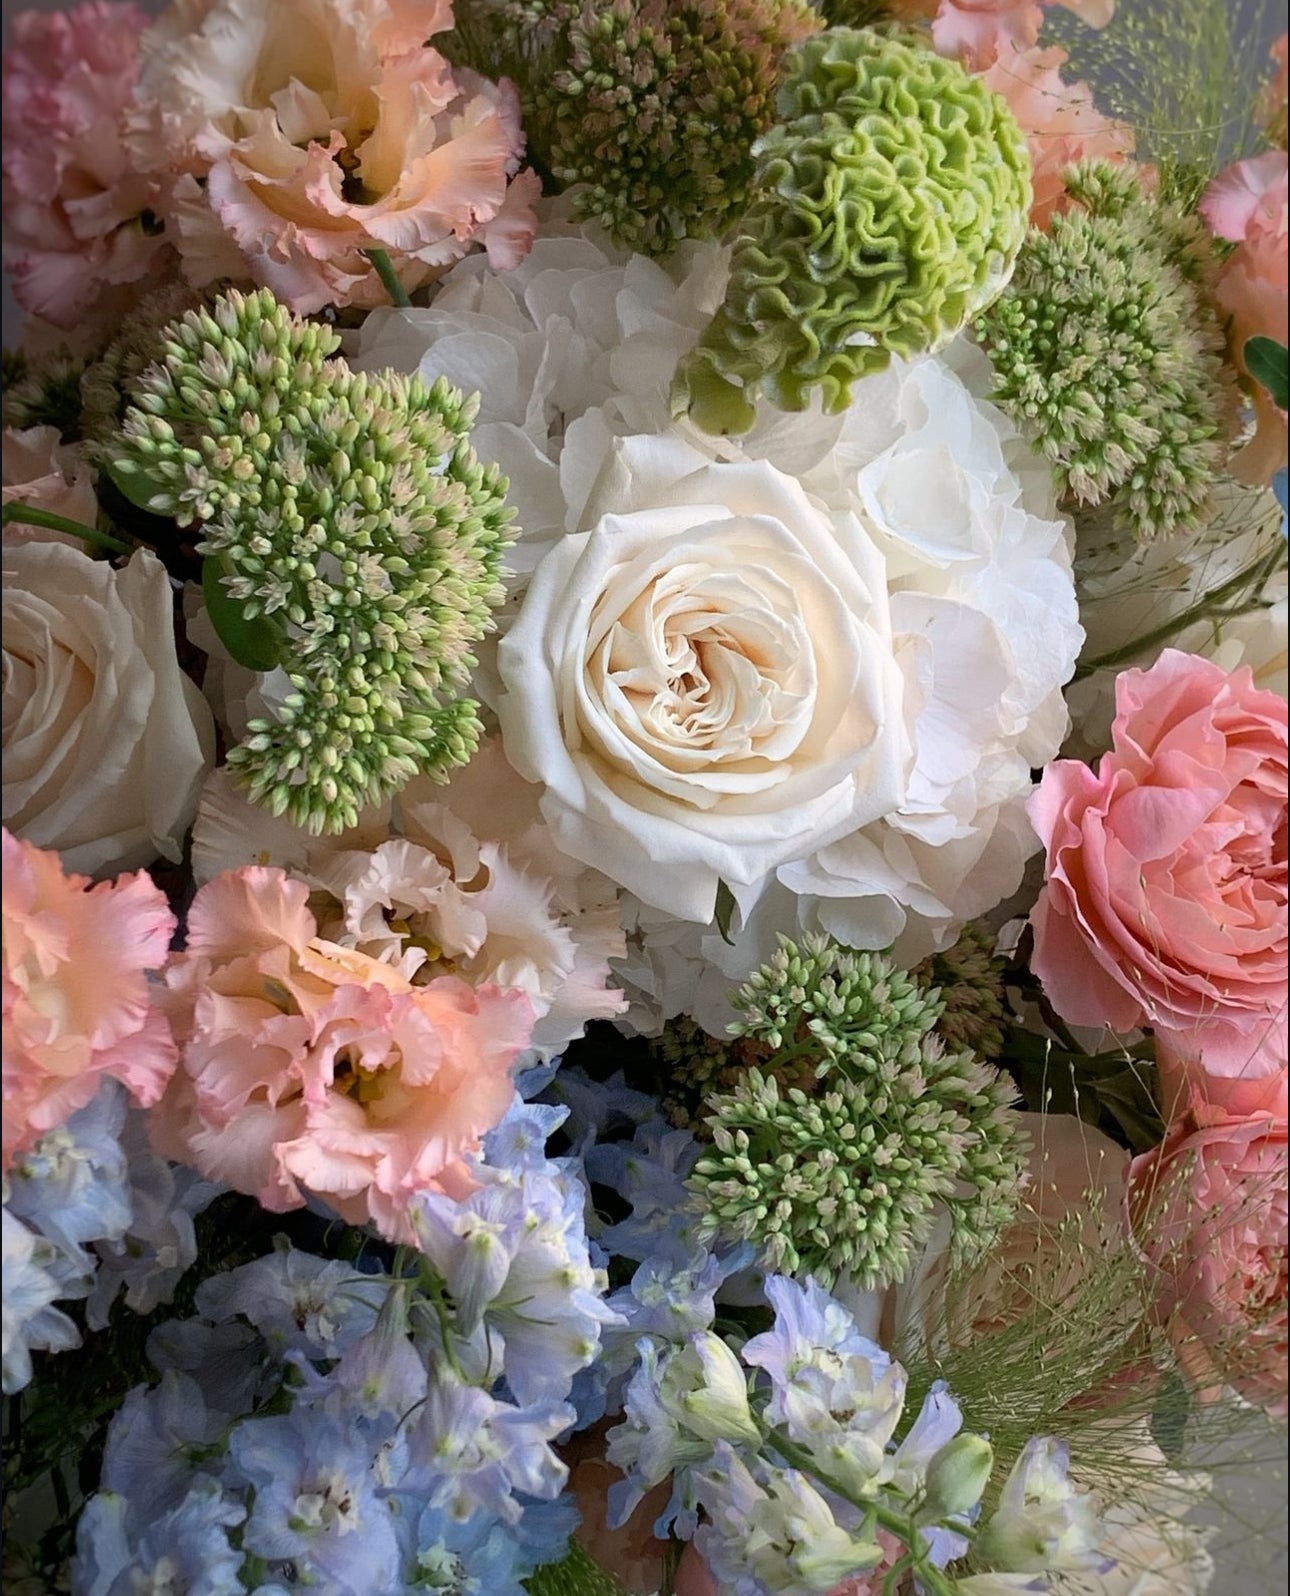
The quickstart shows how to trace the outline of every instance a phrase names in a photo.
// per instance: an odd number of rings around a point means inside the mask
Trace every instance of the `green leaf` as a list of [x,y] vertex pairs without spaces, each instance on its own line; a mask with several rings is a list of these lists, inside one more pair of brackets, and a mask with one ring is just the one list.
[[1279,409],[1284,410],[1290,407],[1290,353],[1285,346],[1266,336],[1255,336],[1244,344],[1244,358],[1249,375],[1268,392]]
[[728,945],[734,946],[730,933],[732,918],[737,905],[733,894],[724,880],[719,880],[715,899],[714,916],[717,929],[723,941]]
[[172,485],[150,475],[133,460],[103,459],[102,469],[129,503],[139,509],[155,514],[170,515],[174,506],[174,494]]
[[1169,1462],[1177,1462],[1183,1455],[1187,1427],[1191,1411],[1191,1399],[1185,1384],[1176,1371],[1170,1371],[1163,1379],[1149,1423],[1151,1436]]
[[241,605],[227,594],[219,559],[208,557],[202,563],[202,591],[208,615],[220,640],[235,662],[256,672],[265,672],[273,669],[281,660],[284,638],[268,618],[261,616],[248,620]]

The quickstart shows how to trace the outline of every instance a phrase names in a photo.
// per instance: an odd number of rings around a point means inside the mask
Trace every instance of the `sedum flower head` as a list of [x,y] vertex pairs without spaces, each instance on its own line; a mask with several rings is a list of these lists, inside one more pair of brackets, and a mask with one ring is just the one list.
[[519,73],[531,149],[562,187],[575,187],[575,214],[598,223],[622,246],[651,255],[667,255],[683,238],[718,238],[741,212],[753,171],[752,145],[773,119],[779,58],[786,47],[821,27],[820,18],[806,0],[620,0],[601,6],[580,0],[504,0],[491,8],[500,25],[502,59],[529,57]]
[[930,956],[910,973],[924,986],[937,988],[945,1007],[936,1026],[942,1038],[950,1047],[967,1048],[987,1059],[999,1058],[1004,1049],[1004,973],[1007,962],[995,954],[996,936],[985,922],[973,920],[964,926],[957,941],[948,949]]
[[22,430],[39,426],[54,426],[64,443],[81,437],[82,375],[86,368],[86,360],[63,347],[39,357],[31,357],[20,351],[4,351],[0,419],[4,427]]
[[785,410],[803,410],[817,388],[830,414],[846,409],[855,380],[885,367],[893,355],[911,356],[940,347],[1000,292],[1025,236],[1031,193],[1026,141],[1005,103],[959,66],[914,43],[873,30],[836,28],[807,40],[787,58],[777,102],[780,120],[755,146],[757,166],[750,204],[735,241],[727,297],[697,346],[679,367],[672,403],[710,433],[743,432],[751,425],[758,391]]
[[689,1016],[680,1016],[668,1021],[651,1050],[659,1064],[663,1090],[662,1107],[673,1125],[687,1129],[702,1140],[710,1137],[704,1116],[704,1102],[711,1093],[730,1090],[742,1079],[749,1068],[759,1064],[774,1074],[782,1089],[791,1086],[809,1088],[815,1077],[815,1064],[809,1059],[794,1060],[777,1068],[770,1065],[772,1050],[749,1038],[720,1039],[707,1033]]
[[1202,522],[1224,463],[1236,416],[1233,387],[1223,362],[1224,332],[1206,296],[1211,257],[1198,222],[1143,194],[1130,168],[1088,162],[1071,170],[1066,181],[1073,208],[1053,219],[1050,231],[1030,234],[1009,287],[977,324],[996,370],[995,398],[1030,433],[1053,466],[1059,489],[1082,506],[1108,505],[1123,526],[1141,539],[1181,531]]
[[481,731],[474,702],[456,696],[476,662],[471,652],[502,596],[499,563],[510,538],[505,478],[478,460],[466,441],[476,405],[440,379],[430,388],[417,377],[357,374],[332,356],[340,340],[329,329],[294,318],[264,289],[246,296],[232,292],[170,325],[163,358],[138,379],[121,433],[106,454],[115,480],[142,507],[202,529],[201,552],[214,563],[225,593],[267,641],[263,668],[281,664],[291,684],[273,719],[257,719],[228,761],[255,801],[317,834],[355,825],[361,808],[396,791],[416,774],[442,775],[471,756]]
[[988,1246],[1014,1213],[1026,1152],[1009,1082],[966,1050],[948,1051],[934,1029],[943,1007],[938,992],[925,993],[879,955],[845,953],[823,938],[798,948],[788,942],[735,999],[745,1013],[740,1029],[771,1043],[776,1061],[811,1056],[823,1080],[813,1093],[780,1086],[773,1076],[753,1067],[731,1091],[709,1097],[714,1148],[698,1162],[688,1184],[706,1203],[699,1231],[705,1239],[725,1233],[757,1244],[766,1267],[831,1283],[844,1274],[865,1290],[900,1280],[931,1233],[941,1203],[950,1198],[951,1246],[958,1258],[974,1256]]

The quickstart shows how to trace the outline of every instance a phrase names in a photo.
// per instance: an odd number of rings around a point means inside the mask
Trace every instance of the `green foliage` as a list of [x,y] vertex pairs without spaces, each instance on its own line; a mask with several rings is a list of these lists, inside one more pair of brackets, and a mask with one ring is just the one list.
[[[1010,1104],[1015,1094],[1010,1082],[966,1051],[948,1051],[934,1029],[944,1006],[937,991],[925,993],[880,955],[848,953],[824,938],[807,938],[800,949],[788,941],[735,997],[743,1019],[732,1029],[772,1050],[764,1068],[749,1068],[731,1089],[708,1097],[714,1148],[698,1164],[689,1185],[705,1204],[699,1233],[732,1235],[755,1243],[767,1268],[814,1276],[827,1286],[843,1274],[866,1290],[904,1277],[943,1207],[949,1211],[953,1255],[976,1256],[1014,1213],[1026,1142]],[[808,1063],[820,1081],[813,1091],[780,1086],[776,1072]]]
[[719,237],[743,210],[753,170],[752,144],[772,120],[779,58],[785,47],[821,26],[808,0],[614,0],[603,6],[578,0],[489,0],[462,18],[447,44],[448,54],[494,76],[504,70],[520,86],[529,157],[557,188],[572,187],[575,215],[600,224],[617,244],[649,254],[665,256],[683,239]]
[[562,1562],[540,1566],[524,1583],[531,1596],[623,1596],[623,1588],[615,1577],[595,1562],[578,1541],[573,1540]]
[[727,297],[694,351],[679,365],[672,406],[711,433],[739,433],[751,426],[758,392],[785,410],[803,410],[817,388],[829,413],[847,408],[855,380],[884,367],[893,355],[910,357],[942,345],[999,293],[1025,236],[1031,193],[1026,142],[1006,104],[960,66],[904,39],[842,27],[808,40],[787,57],[777,103],[780,120],[759,142],[751,202],[736,237]]
[[1028,432],[1051,463],[1060,491],[1079,506],[1111,505],[1121,525],[1141,539],[1170,534],[1198,525],[1207,513],[1238,417],[1232,376],[1224,361],[1224,332],[1205,294],[1209,246],[1198,223],[1143,193],[1129,168],[1090,162],[1072,169],[1067,182],[1075,207],[1054,219],[1049,232],[1031,232],[1007,289],[976,325],[996,370],[994,398]]
[[256,720],[228,761],[254,800],[315,833],[353,826],[362,807],[394,793],[417,773],[441,777],[472,754],[481,730],[474,701],[456,697],[477,661],[471,651],[501,599],[500,562],[510,538],[505,478],[478,460],[467,441],[476,406],[441,380],[429,388],[416,377],[356,374],[334,356],[339,337],[328,329],[290,316],[267,291],[221,296],[209,310],[191,310],[165,330],[164,356],[135,381],[124,426],[102,453],[116,484],[139,507],[201,529],[200,552],[213,562],[229,603],[212,615],[226,643],[249,665],[281,664],[291,687],[272,719]]
[[1290,353],[1285,346],[1270,338],[1257,336],[1247,340],[1243,351],[1246,367],[1251,377],[1266,389],[1279,409],[1286,410],[1290,405]]

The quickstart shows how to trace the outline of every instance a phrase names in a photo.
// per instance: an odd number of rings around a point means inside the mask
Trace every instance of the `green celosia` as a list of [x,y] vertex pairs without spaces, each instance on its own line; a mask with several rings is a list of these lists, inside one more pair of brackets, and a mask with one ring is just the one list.
[[753,173],[753,140],[773,121],[779,57],[787,46],[822,26],[809,0],[614,0],[602,6],[578,0],[492,0],[459,24],[456,36],[470,64],[493,75],[499,62],[517,78],[531,156],[560,187],[572,188],[575,214],[600,224],[619,245],[653,255],[666,255],[683,239],[717,237],[740,215]]
[[672,403],[710,433],[738,433],[752,425],[758,391],[785,410],[801,410],[817,389],[830,413],[846,408],[856,379],[883,368],[893,355],[913,356],[942,345],[1001,291],[1025,236],[1031,193],[1026,141],[1005,102],[962,68],[913,42],[871,30],[837,28],[807,40],[786,58],[777,103],[780,120],[759,142],[752,198],[736,238],[726,299],[695,349],[680,363]]
[[[752,1068],[732,1090],[709,1097],[714,1148],[699,1161],[689,1184],[705,1203],[699,1232],[752,1240],[767,1268],[815,1276],[827,1286],[843,1274],[865,1290],[903,1278],[943,1209],[949,1210],[951,1250],[956,1259],[975,1256],[990,1244],[1015,1211],[1025,1158],[1025,1139],[1010,1104],[1017,1096],[1010,1082],[965,1050],[949,1052],[934,1029],[944,1006],[937,991],[924,992],[880,955],[847,953],[826,939],[814,937],[799,947],[787,942],[735,998],[743,1017],[736,1029],[773,1049],[766,1069]],[[813,1091],[782,1087],[768,1071],[804,1058],[822,1079]]]
[[969,1049],[986,1060],[998,1058],[1003,1051],[1005,1010],[1003,973],[1007,962],[995,954],[996,936],[984,922],[974,921],[964,926],[957,941],[945,951],[932,955],[909,973],[922,986],[937,988],[945,1007],[937,1024],[938,1033],[948,1046]]
[[1078,506],[1110,505],[1121,525],[1141,539],[1183,530],[1201,523],[1225,463],[1237,416],[1235,390],[1223,357],[1224,332],[1205,291],[1212,263],[1200,224],[1144,194],[1129,168],[1089,162],[1070,171],[1071,210],[1053,219],[1050,231],[1030,234],[1009,287],[977,324],[996,371],[994,397],[1034,439],[1053,467],[1059,490]]
[[480,733],[476,704],[457,696],[476,662],[471,652],[502,596],[499,563],[510,538],[505,478],[478,460],[466,440],[477,405],[440,380],[429,388],[417,377],[357,374],[333,356],[340,340],[330,329],[292,317],[267,291],[222,296],[207,310],[191,311],[168,329],[164,357],[136,381],[123,429],[104,455],[117,484],[140,506],[201,530],[209,602],[211,569],[240,626],[250,625],[260,668],[281,665],[291,685],[272,717],[255,721],[228,761],[254,800],[315,833],[352,826],[363,806],[383,799],[418,774],[441,776],[470,757]]

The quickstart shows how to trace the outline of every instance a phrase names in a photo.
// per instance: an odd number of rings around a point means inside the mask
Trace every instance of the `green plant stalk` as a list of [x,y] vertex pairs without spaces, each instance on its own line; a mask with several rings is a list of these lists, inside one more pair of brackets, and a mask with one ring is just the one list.
[[1196,604],[1127,644],[1078,665],[1072,678],[1073,682],[1081,681],[1101,669],[1115,667],[1133,660],[1156,643],[1164,643],[1194,622],[1206,619],[1227,599],[1253,583],[1260,591],[1286,557],[1286,546],[1280,542],[1252,565],[1239,572]]
[[15,523],[61,532],[76,537],[92,547],[107,552],[122,554],[132,554],[133,546],[72,519],[16,501],[4,504],[0,517],[0,524],[7,525]]
[[396,308],[408,308],[411,304],[411,299],[398,278],[386,250],[379,248],[372,248],[364,252],[370,260],[390,298]]

